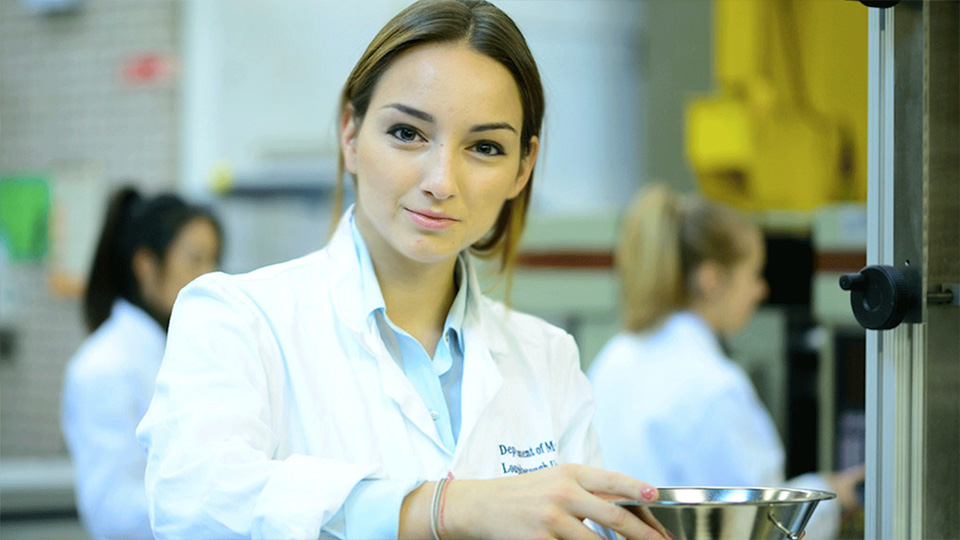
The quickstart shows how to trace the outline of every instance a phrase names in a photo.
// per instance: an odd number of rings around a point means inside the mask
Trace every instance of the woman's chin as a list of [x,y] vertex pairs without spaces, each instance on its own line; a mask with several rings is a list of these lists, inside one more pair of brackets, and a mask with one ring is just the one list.
[[456,258],[460,251],[457,246],[441,245],[422,238],[418,238],[407,244],[404,254],[407,258],[413,262],[426,265],[434,265],[444,263]]

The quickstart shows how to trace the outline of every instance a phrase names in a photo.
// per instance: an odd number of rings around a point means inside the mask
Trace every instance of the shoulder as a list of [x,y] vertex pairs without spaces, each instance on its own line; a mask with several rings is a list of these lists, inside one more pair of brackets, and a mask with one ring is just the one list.
[[501,302],[482,296],[480,302],[480,308],[483,313],[484,324],[489,333],[494,334],[497,340],[514,346],[524,350],[543,350],[545,345],[566,349],[571,348],[576,349],[576,345],[572,336],[565,330],[538,317],[509,308]]
[[201,276],[189,284],[185,290],[197,288],[258,294],[265,292],[273,293],[282,292],[285,288],[301,284],[311,277],[311,281],[322,275],[324,270],[330,267],[328,253],[322,249],[299,258],[258,268],[249,272],[238,274],[230,274],[222,272],[213,272]]
[[323,277],[329,275],[330,263],[328,254],[323,249],[305,256],[285,262],[267,266],[242,274],[230,274],[219,272],[206,274],[194,280],[180,292],[176,303],[195,302],[201,299],[213,300],[221,304],[228,305],[233,309],[257,311],[269,311],[287,306],[325,286],[327,282]]
[[[132,370],[131,358],[145,353],[135,348],[126,338],[128,334],[115,321],[109,320],[86,339],[68,363],[64,382],[69,386],[95,384],[102,387],[108,381],[122,379]],[[161,350],[158,354],[163,355]]]
[[643,350],[645,346],[644,340],[636,334],[628,332],[621,332],[610,339],[601,349],[590,365],[589,375],[591,380],[595,381],[608,376],[619,377],[622,371],[626,369],[639,369],[645,357]]

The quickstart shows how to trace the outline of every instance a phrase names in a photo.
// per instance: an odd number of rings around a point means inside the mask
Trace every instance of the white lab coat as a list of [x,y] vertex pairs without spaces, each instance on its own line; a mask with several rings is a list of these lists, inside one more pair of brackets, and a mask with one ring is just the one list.
[[64,379],[61,416],[62,429],[73,463],[78,512],[89,534],[95,538],[152,538],[144,486],[145,459],[137,443],[135,430],[153,395],[155,378],[163,355],[165,334],[160,325],[141,309],[122,299],[114,303],[110,316],[84,343],[68,364]]
[[[786,482],[784,478],[784,452],[775,425],[743,369],[725,356],[715,335],[701,318],[689,311],[671,315],[656,331],[642,334],[624,333],[615,336],[601,351],[590,368],[589,375],[596,398],[595,424],[605,466],[659,486],[785,486],[829,491],[829,486],[821,476],[810,473]],[[806,540],[820,540],[834,537],[839,526],[840,510],[838,502],[830,501],[819,505],[807,529]]]
[[599,453],[590,423],[592,404],[589,384],[579,368],[577,347],[569,334],[533,317],[513,312],[482,296],[472,265],[468,263],[468,303],[463,325],[464,353],[461,432],[453,454],[444,447],[426,405],[384,346],[374,318],[362,312],[359,291],[360,269],[347,215],[326,248],[299,259],[238,276],[210,273],[183,289],[174,307],[166,352],[154,399],[137,432],[148,459],[146,479],[155,535],[159,537],[220,538],[313,538],[343,536],[342,504],[362,479],[431,480],[451,472],[457,478],[494,478],[566,462],[599,464]]

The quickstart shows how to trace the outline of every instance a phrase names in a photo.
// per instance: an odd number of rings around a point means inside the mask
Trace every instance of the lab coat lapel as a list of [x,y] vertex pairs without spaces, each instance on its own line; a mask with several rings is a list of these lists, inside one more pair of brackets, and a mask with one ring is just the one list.
[[497,362],[503,355],[504,346],[501,342],[501,337],[492,326],[487,318],[491,315],[486,299],[482,296],[472,259],[464,256],[467,267],[468,285],[468,301],[463,326],[465,348],[461,392],[461,425],[459,439],[461,443],[467,440],[485,410],[500,390],[504,381]]
[[344,214],[328,244],[327,249],[339,272],[334,278],[335,285],[331,290],[332,302],[338,318],[349,330],[377,365],[381,385],[386,395],[397,404],[405,418],[444,451],[448,452],[441,440],[427,408],[422,399],[387,349],[381,337],[375,321],[368,313],[364,313],[359,296],[361,285],[361,270],[352,236],[349,219],[353,211],[352,205]]
[[424,434],[433,441],[435,445],[445,453],[450,453],[441,440],[437,429],[423,400],[412,384],[392,357],[383,342],[375,325],[372,325],[364,331],[363,339],[364,347],[374,358],[377,363],[381,386],[385,394],[397,404],[404,417]]
[[494,358],[498,353],[489,349],[486,345],[486,336],[474,329],[464,327],[464,334],[466,346],[465,351],[461,392],[461,426],[460,430],[458,448],[467,440],[484,412],[503,385],[503,377]]

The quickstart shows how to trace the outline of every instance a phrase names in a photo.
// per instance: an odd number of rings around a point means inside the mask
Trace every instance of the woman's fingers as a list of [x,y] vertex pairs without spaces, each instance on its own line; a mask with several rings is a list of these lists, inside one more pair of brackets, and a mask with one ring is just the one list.
[[656,488],[649,484],[637,480],[627,475],[610,471],[583,466],[579,466],[574,469],[575,478],[578,484],[587,490],[605,499],[613,499],[620,498],[645,502],[651,502],[656,500],[658,496]]
[[672,540],[674,537],[656,518],[648,507],[640,505],[636,505],[629,508],[647,524],[656,530],[663,538]]
[[626,475],[589,467],[574,467],[571,472],[578,485],[589,493],[574,501],[570,508],[578,517],[588,519],[616,531],[628,539],[667,539],[671,536],[646,507],[634,505],[627,507],[613,504],[612,500],[621,499],[649,502],[656,500],[658,491],[652,486]]
[[538,538],[558,538],[566,540],[597,539],[597,535],[582,522],[587,519],[617,532],[629,540],[661,540],[670,538],[649,512],[635,514],[605,498],[634,499],[655,499],[656,491],[650,486],[624,475],[583,466],[565,465],[512,477],[489,480],[459,480],[451,482],[446,489],[446,516],[444,526],[450,537],[465,536],[511,539]]
[[596,495],[586,494],[586,496],[573,503],[570,509],[574,514],[583,519],[589,519],[603,526],[616,531],[629,540],[655,540],[670,539],[669,534],[647,508],[639,505],[623,506],[615,504]]

